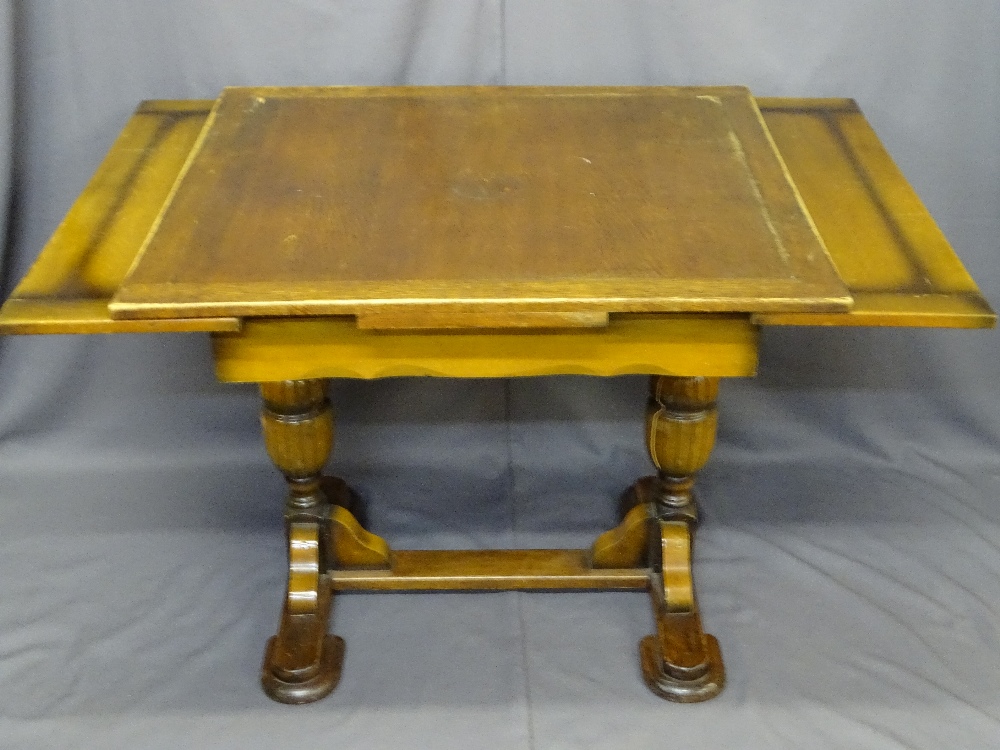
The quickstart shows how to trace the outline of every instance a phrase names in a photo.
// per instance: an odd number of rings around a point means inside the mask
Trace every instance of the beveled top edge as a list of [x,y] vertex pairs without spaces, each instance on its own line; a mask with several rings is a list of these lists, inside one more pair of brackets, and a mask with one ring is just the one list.
[[758,108],[762,111],[795,112],[814,113],[818,111],[835,112],[844,112],[861,113],[860,107],[853,98],[825,98],[803,97],[799,98],[783,97],[768,97],[754,96]]
[[474,92],[480,95],[486,92],[496,96],[543,96],[549,98],[556,96],[578,97],[591,96],[619,97],[624,96],[744,96],[753,98],[748,87],[735,85],[703,86],[603,86],[475,85],[433,85],[372,86],[362,85],[331,85],[327,86],[230,86],[223,89],[219,97],[246,95],[268,96],[273,98],[374,97],[390,98],[397,97],[461,97]]

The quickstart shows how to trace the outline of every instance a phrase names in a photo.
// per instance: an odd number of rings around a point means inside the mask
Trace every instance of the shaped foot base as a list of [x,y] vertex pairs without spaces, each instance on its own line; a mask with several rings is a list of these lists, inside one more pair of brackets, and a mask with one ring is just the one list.
[[262,670],[261,683],[266,694],[275,701],[287,704],[303,704],[313,702],[323,698],[332,692],[340,680],[345,650],[345,641],[336,635],[326,635],[323,640],[319,663],[314,674],[299,680],[283,679],[276,674],[275,659],[278,640],[275,636],[268,641]]
[[672,671],[664,662],[659,645],[658,638],[654,635],[645,636],[639,643],[640,661],[644,680],[649,688],[660,697],[673,702],[686,703],[702,702],[712,698],[720,693],[725,683],[725,674],[719,645],[716,637],[705,634],[704,639],[704,646],[707,658],[705,663],[694,669],[680,668]]

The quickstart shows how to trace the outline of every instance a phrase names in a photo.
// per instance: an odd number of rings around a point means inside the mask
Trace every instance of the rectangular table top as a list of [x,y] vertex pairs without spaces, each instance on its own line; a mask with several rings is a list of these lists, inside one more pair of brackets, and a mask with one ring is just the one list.
[[[845,99],[756,99],[767,127],[840,275],[855,301],[849,311],[769,312],[742,316],[758,325],[904,326],[973,328],[994,326],[996,317],[933,219],[853,101]],[[129,120],[101,164],[22,280],[0,310],[0,334],[120,333],[174,331],[252,331],[253,321],[236,317],[113,319],[107,307],[135,260],[192,151],[215,104],[214,100],[144,101]],[[351,315],[331,318],[280,319],[290,324],[337,321],[339,334],[324,328],[321,336],[347,337],[345,345],[361,342],[347,332],[356,324]],[[397,338],[375,331],[363,339],[372,345],[395,344]],[[615,326],[631,314],[613,315],[608,328],[578,330],[613,334]],[[433,346],[447,348],[453,344],[447,332],[435,334]],[[546,329],[536,329],[542,338],[549,339]],[[494,341],[494,331],[481,333]],[[659,317],[688,319],[689,315]]]
[[748,91],[743,88],[328,87],[324,88],[237,88],[224,90],[141,254],[108,308],[115,319],[354,314],[362,327],[421,327],[421,320],[447,327],[449,319],[500,320],[505,325],[595,325],[617,312],[778,312],[845,311],[852,304]]

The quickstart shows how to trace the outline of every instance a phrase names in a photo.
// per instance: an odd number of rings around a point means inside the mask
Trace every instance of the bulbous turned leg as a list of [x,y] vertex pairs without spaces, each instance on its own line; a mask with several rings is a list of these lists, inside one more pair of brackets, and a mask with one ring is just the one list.
[[693,532],[698,516],[693,490],[694,476],[706,463],[714,445],[717,420],[716,403],[718,378],[653,377],[647,417],[647,442],[651,458],[659,472],[657,477],[640,481],[633,490],[636,500],[649,508],[649,561],[654,572],[651,590],[657,631],[640,642],[640,660],[645,681],[652,691],[666,699],[679,702],[694,702],[706,700],[718,694],[724,685],[724,670],[717,640],[703,631],[694,590],[692,571],[692,552]]
[[263,400],[262,425],[266,448],[272,460],[285,476],[289,489],[285,510],[289,565],[288,584],[278,634],[268,642],[262,669],[262,686],[269,697],[284,703],[304,703],[318,700],[331,692],[339,681],[344,653],[344,640],[327,633],[331,602],[331,593],[327,575],[330,544],[329,524],[330,506],[323,490],[322,469],[332,449],[334,435],[332,410],[325,394],[325,382],[318,380],[263,382],[261,389]]

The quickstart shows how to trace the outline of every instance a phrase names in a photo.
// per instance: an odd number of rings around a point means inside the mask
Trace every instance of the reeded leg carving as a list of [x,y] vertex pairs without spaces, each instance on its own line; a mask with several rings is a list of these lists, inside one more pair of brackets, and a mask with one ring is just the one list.
[[718,389],[718,378],[687,378],[660,376],[653,378],[647,417],[647,445],[658,476],[640,481],[633,489],[635,508],[648,508],[649,562],[653,568],[652,601],[658,631],[640,642],[640,659],[645,682],[659,696],[676,702],[694,702],[706,700],[718,694],[724,685],[724,671],[717,639],[703,632],[693,585],[691,556],[694,527],[697,521],[697,508],[693,492],[694,476],[706,463],[714,445],[717,421],[716,400]]
[[332,410],[325,394],[325,382],[317,380],[262,383],[261,390],[263,399],[262,426],[267,451],[288,482],[289,491],[285,511],[289,556],[288,588],[277,635],[269,641],[262,669],[262,685],[268,696],[282,703],[304,703],[318,700],[333,690],[340,678],[344,649],[344,640],[327,633],[331,601],[330,587],[326,574],[330,553],[330,506],[323,489],[322,469],[332,449],[334,434]]

